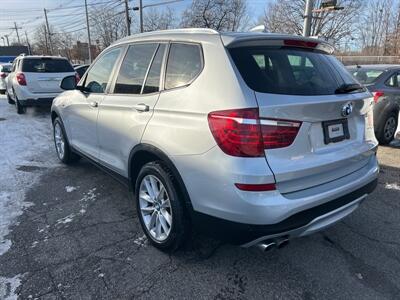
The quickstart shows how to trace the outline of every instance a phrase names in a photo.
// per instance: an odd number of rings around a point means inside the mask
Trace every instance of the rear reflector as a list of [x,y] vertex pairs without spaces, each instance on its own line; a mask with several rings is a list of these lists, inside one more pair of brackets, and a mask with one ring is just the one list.
[[294,141],[300,128],[302,123],[297,121],[280,120],[272,119],[260,119],[258,108],[230,110],[211,112],[208,116],[209,126],[216,142],[224,153],[232,156],[243,157],[259,157],[264,156],[264,149],[273,149],[286,147],[291,145]]
[[376,91],[374,92],[373,93],[373,98],[375,103],[377,103],[379,101],[380,97],[383,97],[384,96],[384,92],[382,91]]
[[276,190],[276,186],[274,183],[266,184],[243,184],[235,183],[235,186],[240,190],[245,191],[258,192],[267,191],[271,191]]
[[6,78],[7,76],[7,74],[3,72],[0,72],[0,78]]
[[308,48],[315,48],[318,46],[318,42],[305,41],[299,40],[284,40],[284,45],[287,46],[297,47]]

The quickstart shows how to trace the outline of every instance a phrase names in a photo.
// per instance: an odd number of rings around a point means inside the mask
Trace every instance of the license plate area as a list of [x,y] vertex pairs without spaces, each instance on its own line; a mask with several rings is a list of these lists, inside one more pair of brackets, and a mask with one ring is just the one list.
[[322,124],[324,135],[324,142],[325,144],[334,143],[342,141],[346,139],[350,139],[350,136],[348,126],[348,120],[346,119],[340,119],[338,120],[326,121],[322,122]]

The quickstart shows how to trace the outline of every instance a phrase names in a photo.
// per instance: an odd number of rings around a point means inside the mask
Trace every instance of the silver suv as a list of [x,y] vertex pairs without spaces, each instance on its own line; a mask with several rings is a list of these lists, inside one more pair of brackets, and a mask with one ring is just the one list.
[[63,163],[70,163],[81,157],[87,158],[127,184],[134,194],[139,218],[144,231],[151,243],[161,249],[175,249],[181,245],[193,227],[246,247],[257,245],[264,249],[274,246],[283,246],[290,239],[318,231],[340,220],[355,210],[377,184],[378,165],[376,156],[377,142],[374,135],[371,94],[362,87],[331,54],[334,49],[322,41],[293,36],[253,33],[224,33],[203,29],[184,29],[140,34],[120,40],[102,52],[76,87],[74,77],[66,77],[61,85],[66,91],[55,99],[52,108],[55,144],[58,156]]

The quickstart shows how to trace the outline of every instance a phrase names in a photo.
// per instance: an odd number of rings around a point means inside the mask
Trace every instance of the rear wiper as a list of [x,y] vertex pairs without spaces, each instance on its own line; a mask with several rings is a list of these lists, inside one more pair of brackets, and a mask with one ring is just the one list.
[[340,86],[340,87],[335,90],[335,94],[343,94],[350,93],[356,91],[365,91],[365,88],[359,84],[355,83],[356,84],[344,84]]

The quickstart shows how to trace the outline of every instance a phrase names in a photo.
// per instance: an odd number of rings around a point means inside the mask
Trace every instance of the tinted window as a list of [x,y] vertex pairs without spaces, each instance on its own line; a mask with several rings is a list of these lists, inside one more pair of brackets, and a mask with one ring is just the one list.
[[159,48],[157,52],[156,56],[155,56],[148,74],[147,77],[145,85],[143,89],[143,94],[151,93],[160,91],[159,90],[160,80],[160,75],[162,64],[165,48],[165,44],[160,44]]
[[26,58],[22,60],[22,72],[45,73],[57,73],[70,72],[74,72],[72,65],[66,59],[48,58]]
[[375,82],[379,76],[383,74],[384,71],[383,70],[371,69],[367,69],[362,68],[354,70],[354,69],[350,71],[351,73],[360,83],[365,84],[371,84]]
[[187,44],[182,44],[175,43],[171,44],[168,61],[166,73],[165,88],[169,89],[186,85],[190,83],[200,72],[202,68],[202,61],[201,50],[199,45]]
[[150,63],[156,49],[157,44],[141,44],[130,46],[121,66],[115,86],[114,93],[125,94],[140,94],[144,79]]
[[95,63],[89,71],[86,77],[85,82],[85,87],[88,92],[99,93],[103,93],[107,86],[111,73],[120,53],[120,49],[118,48],[108,52],[100,57]]
[[258,92],[267,93],[298,95],[325,95],[334,94],[337,88],[346,83],[357,83],[354,79],[343,66],[332,56],[318,52],[286,48],[282,49],[262,47],[242,47],[230,49],[231,56],[243,78],[249,87]]
[[80,78],[83,77],[84,73],[85,73],[89,66],[79,66],[81,67],[76,67],[75,70],[78,74]]

